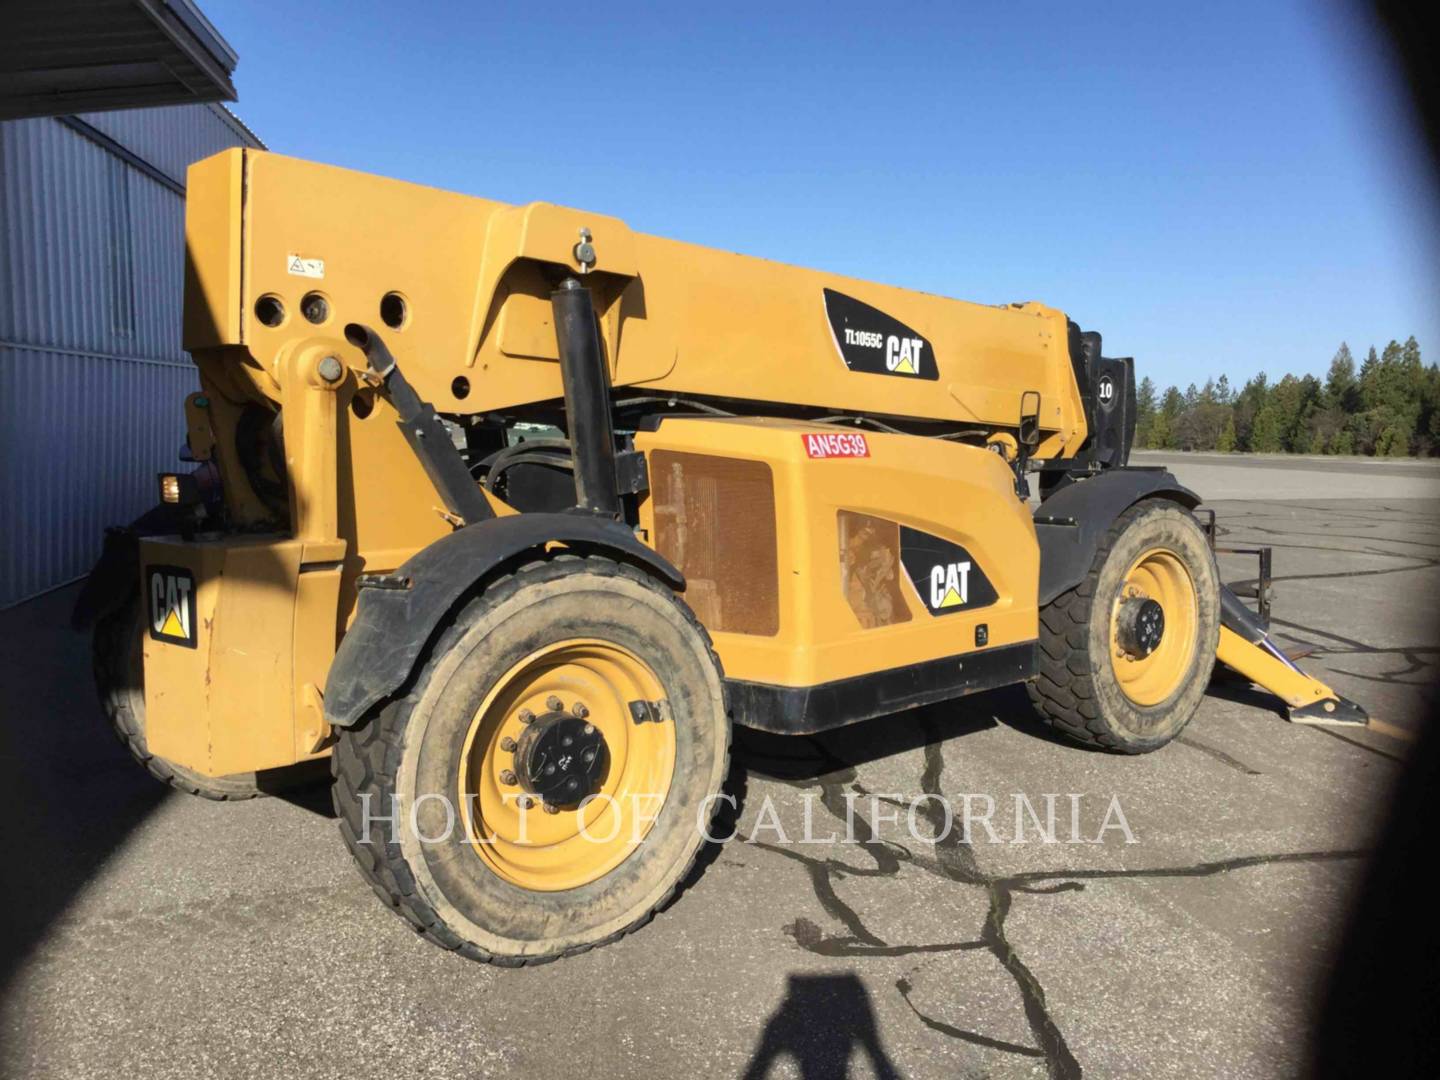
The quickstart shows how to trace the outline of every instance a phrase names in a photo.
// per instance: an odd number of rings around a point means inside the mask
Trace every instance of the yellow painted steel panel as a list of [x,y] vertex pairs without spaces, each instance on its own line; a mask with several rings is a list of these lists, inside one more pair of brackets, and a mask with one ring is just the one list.
[[185,221],[186,252],[183,345],[189,350],[239,343],[242,295],[241,222],[244,150],[236,148],[214,155],[188,167]]
[[299,541],[229,536],[220,542],[147,540],[141,543],[141,572],[156,565],[190,570],[195,582],[194,648],[147,636],[144,647],[147,746],[150,751],[206,775],[217,776],[291,764],[297,759],[294,708],[294,627],[296,616],[296,586],[302,546]]
[[[1029,509],[1014,493],[1013,475],[996,453],[920,437],[865,432],[866,458],[809,458],[802,436],[809,433],[835,434],[836,428],[793,420],[717,419],[666,419],[656,432],[636,434],[637,447],[652,457],[662,451],[766,463],[774,476],[780,625],[775,635],[742,634],[709,628],[728,678],[802,687],[975,651],[975,627],[986,623],[989,648],[1034,640],[1038,633],[1038,545]],[[849,603],[841,560],[838,513],[842,510],[882,518],[964,546],[994,585],[998,599],[991,605],[944,616],[933,616],[907,581],[900,582],[911,618],[867,628]],[[640,526],[653,538],[656,528],[653,499],[641,503]],[[756,526],[738,513],[725,526],[739,533]]]
[[[965,302],[636,233],[608,216],[540,203],[517,207],[257,151],[246,151],[242,239],[238,248],[213,241],[194,245],[204,280],[226,278],[239,256],[242,284],[240,333],[223,341],[243,343],[255,366],[244,371],[261,397],[275,393],[264,377],[288,344],[319,333],[343,345],[339,329],[350,320],[379,329],[418,392],[443,412],[474,413],[561,397],[560,377],[550,344],[548,290],[558,276],[581,270],[573,251],[583,229],[590,229],[597,258],[589,277],[614,382],[655,393],[706,395],[1014,428],[1027,390],[1041,395],[1042,458],[1077,449],[1087,432],[1071,364],[1065,315],[1041,304],[991,306]],[[933,379],[847,369],[826,313],[826,289],[879,309],[929,341],[938,367]],[[311,290],[326,295],[332,315],[317,328],[299,316],[300,301]],[[391,291],[403,295],[409,314],[400,329],[386,330],[378,306]],[[263,326],[254,315],[255,302],[266,295],[280,299],[286,314],[277,326]],[[223,183],[208,161],[192,181],[205,189]],[[467,396],[453,394],[454,378],[464,373],[471,383]],[[191,304],[211,304],[212,294],[193,293]]]

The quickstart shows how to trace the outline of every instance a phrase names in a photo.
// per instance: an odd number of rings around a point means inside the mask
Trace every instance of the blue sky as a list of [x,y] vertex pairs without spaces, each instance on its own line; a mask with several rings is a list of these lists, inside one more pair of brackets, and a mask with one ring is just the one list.
[[511,202],[540,199],[614,214],[643,231],[981,302],[1041,299],[1104,334],[1107,355],[1130,355],[1163,386],[1226,373],[1235,384],[1255,373],[1322,372],[1342,339],[1356,351],[1415,333],[1429,361],[1440,360],[1434,191],[1378,42],[1337,3],[1080,4],[731,4],[615,5],[202,0],[203,9],[240,54],[237,110],[273,150]]

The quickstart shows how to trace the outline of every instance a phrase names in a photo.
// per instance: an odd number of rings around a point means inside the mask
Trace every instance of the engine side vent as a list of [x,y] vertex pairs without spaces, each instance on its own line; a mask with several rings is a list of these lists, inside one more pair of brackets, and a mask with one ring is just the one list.
[[766,463],[675,451],[656,450],[649,460],[657,550],[683,572],[687,580],[685,599],[708,630],[772,636],[779,631],[779,611],[774,486],[770,468]]
[[897,522],[842,509],[838,514],[839,553],[841,568],[841,584],[847,602],[863,627],[870,628],[909,621],[912,617],[901,587],[900,530]]

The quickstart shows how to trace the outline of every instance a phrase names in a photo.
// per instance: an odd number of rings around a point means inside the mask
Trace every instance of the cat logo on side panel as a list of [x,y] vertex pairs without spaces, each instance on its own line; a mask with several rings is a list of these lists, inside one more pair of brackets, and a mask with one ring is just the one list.
[[150,637],[154,640],[193,648],[197,646],[195,584],[193,574],[187,569],[169,566],[150,566],[146,572]]
[[929,608],[935,609],[964,606],[968,598],[968,581],[972,563],[968,561],[937,564],[931,568],[930,577]]
[[910,527],[900,526],[901,561],[917,596],[931,614],[938,616],[973,610],[994,604],[999,599],[995,587],[967,549],[952,541]]

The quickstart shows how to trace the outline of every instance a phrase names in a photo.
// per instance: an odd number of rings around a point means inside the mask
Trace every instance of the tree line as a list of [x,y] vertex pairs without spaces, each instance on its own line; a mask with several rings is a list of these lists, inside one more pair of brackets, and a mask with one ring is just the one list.
[[1262,372],[1235,392],[1224,374],[1199,388],[1193,383],[1183,392],[1172,385],[1160,395],[1150,377],[1143,378],[1137,390],[1137,448],[1361,455],[1397,457],[1440,455],[1440,372],[1435,364],[1424,366],[1417,341],[1412,335],[1403,345],[1392,340],[1380,354],[1372,346],[1358,371],[1348,345],[1342,342],[1324,377],[1286,375],[1273,385]]

